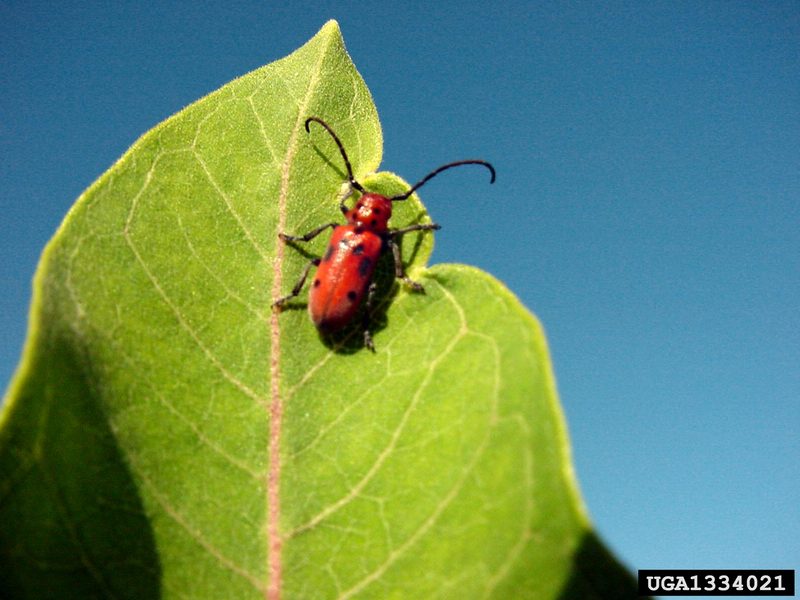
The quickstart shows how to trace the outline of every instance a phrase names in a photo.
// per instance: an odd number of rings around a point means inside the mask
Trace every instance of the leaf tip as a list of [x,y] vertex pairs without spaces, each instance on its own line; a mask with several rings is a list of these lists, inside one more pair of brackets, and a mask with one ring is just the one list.
[[341,33],[341,30],[338,21],[334,19],[330,19],[323,25],[318,34],[326,34],[333,35],[331,34]]

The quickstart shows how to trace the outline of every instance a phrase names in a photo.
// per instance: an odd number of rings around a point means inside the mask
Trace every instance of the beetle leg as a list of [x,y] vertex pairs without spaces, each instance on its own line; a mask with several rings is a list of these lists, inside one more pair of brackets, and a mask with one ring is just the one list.
[[364,342],[365,347],[366,347],[374,353],[375,351],[374,345],[371,334],[369,330],[370,315],[372,309],[372,305],[377,288],[377,283],[372,282],[369,287],[365,307],[363,320]]
[[442,227],[435,223],[429,223],[427,224],[418,224],[399,229],[390,230],[387,242],[391,247],[395,264],[395,276],[403,281],[415,291],[420,292],[424,292],[424,287],[419,283],[412,280],[405,275],[399,246],[394,239],[407,233],[415,231],[423,231],[438,230]]
[[424,287],[419,283],[412,280],[405,275],[399,246],[392,237],[387,238],[387,243],[391,248],[393,254],[395,266],[395,277],[403,281],[415,291],[420,292],[424,292]]
[[314,229],[303,235],[290,235],[283,233],[279,233],[278,237],[285,242],[292,242],[299,241],[308,242],[328,228],[334,228],[339,224],[331,222]]
[[349,210],[345,203],[347,199],[351,197],[354,189],[351,183],[348,187],[347,191],[343,194],[341,198],[339,207],[341,212],[346,215]]
[[417,231],[440,230],[441,226],[435,223],[431,223],[429,224],[422,224],[412,225],[404,228],[392,230],[389,232],[391,236],[400,236],[410,232]]
[[278,307],[278,308],[282,307],[290,300],[298,296],[304,285],[310,270],[314,266],[319,266],[321,260],[317,258],[309,261],[289,294],[278,299],[271,304],[273,308]]

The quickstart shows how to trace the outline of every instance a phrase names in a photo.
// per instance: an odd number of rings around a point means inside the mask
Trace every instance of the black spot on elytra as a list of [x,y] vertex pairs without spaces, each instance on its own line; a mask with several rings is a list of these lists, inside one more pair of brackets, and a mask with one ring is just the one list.
[[381,212],[379,208],[374,208],[373,210],[374,214],[378,215]]
[[363,226],[356,226],[354,229],[354,233],[359,234],[363,233],[364,231],[364,230]]
[[376,227],[377,221],[376,219],[372,219],[371,221],[371,225],[374,227],[375,225]]
[[358,244],[353,248],[353,252],[355,255],[359,255],[363,254],[364,250],[364,245],[362,244]]
[[314,280],[313,285],[315,288],[320,286],[321,284],[321,280],[317,278],[317,279]]
[[363,257],[360,262],[358,270],[359,274],[362,278],[366,277],[369,273],[372,265],[372,260],[367,257]]
[[358,295],[356,291],[355,290],[352,290],[348,291],[347,296],[350,301],[354,301],[357,299]]

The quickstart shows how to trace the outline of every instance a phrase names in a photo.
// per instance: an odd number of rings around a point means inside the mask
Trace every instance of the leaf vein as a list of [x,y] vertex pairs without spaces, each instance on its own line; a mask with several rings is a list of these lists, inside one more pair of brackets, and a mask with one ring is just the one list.
[[526,442],[524,446],[525,450],[524,455],[525,462],[524,477],[523,481],[525,493],[524,515],[521,530],[518,539],[504,560],[500,565],[495,573],[491,575],[485,585],[484,598],[489,598],[502,580],[508,577],[514,564],[518,561],[527,545],[533,537],[532,528],[534,515],[533,494],[534,483],[533,478],[533,455],[529,441],[530,434],[528,426],[522,415],[516,414],[513,419],[518,422]]
[[188,249],[191,254],[198,262],[214,281],[218,283],[226,293],[230,297],[239,303],[260,321],[265,324],[269,322],[268,317],[258,309],[246,301],[229,286],[208,264],[199,254],[184,226],[180,213],[173,210],[175,216],[178,223],[178,227],[182,233]]
[[278,156],[271,144],[269,137],[267,134],[265,124],[260,114],[256,108],[252,94],[246,98],[258,123],[260,132],[264,142],[264,146],[272,157],[272,163],[275,167],[280,168],[281,164]]
[[416,390],[411,401],[403,414],[388,443],[383,449],[365,475],[352,487],[348,493],[323,509],[306,522],[294,528],[287,534],[287,538],[291,538],[314,527],[358,497],[395,450],[407,423],[421,398],[423,392],[429,385],[438,366],[451,352],[468,331],[464,312],[450,295],[458,313],[460,321],[459,329],[441,353],[429,362],[425,375]]
[[175,509],[150,478],[145,474],[145,470],[139,463],[134,454],[128,451],[127,458],[141,480],[150,492],[157,503],[163,510],[166,515],[182,529],[206,552],[219,562],[223,567],[244,579],[260,592],[265,591],[265,584],[257,577],[239,565],[232,559],[227,557],[203,536],[202,532],[191,524],[181,512]]
[[[273,311],[270,321],[271,345],[270,350],[270,399],[268,411],[269,419],[268,470],[266,482],[267,496],[267,511],[266,530],[268,545],[268,560],[269,586],[265,593],[266,597],[276,600],[280,598],[282,583],[282,547],[285,537],[281,535],[280,528],[281,439],[284,402],[281,393],[280,361],[281,351],[281,331],[278,311]],[[278,231],[285,231],[291,167],[299,146],[298,140],[307,109],[319,85],[323,62],[331,43],[329,38],[327,45],[320,49],[319,55],[310,76],[302,102],[298,103],[298,115],[290,135],[285,159],[281,167],[280,191],[278,201]],[[272,298],[277,299],[281,292],[285,251],[284,244],[278,244],[273,267]]]
[[204,344],[199,335],[187,321],[180,310],[169,297],[149,267],[139,251],[131,236],[130,230],[138,205],[139,199],[152,181],[153,173],[158,160],[156,159],[145,177],[145,182],[142,187],[132,200],[130,210],[123,231],[123,236],[135,259],[143,271],[158,295],[170,310],[181,328],[185,331],[211,363],[229,383],[244,394],[254,400],[262,404],[266,402],[262,397],[233,375],[208,347]]
[[[489,424],[483,439],[458,479],[439,504],[417,530],[397,548],[391,551],[383,563],[353,586],[338,596],[339,600],[345,600],[352,597],[375,581],[380,577],[421,538],[435,525],[441,515],[461,491],[489,444],[492,432],[497,422],[500,382],[500,356],[496,344],[492,339],[495,359],[495,371],[494,386]],[[459,315],[463,334],[459,339],[468,333],[479,335],[469,330],[464,310],[453,295],[443,286],[436,281],[436,284],[453,305]]]
[[231,200],[227,193],[222,189],[209,169],[207,164],[195,147],[191,147],[193,155],[201,167],[209,182],[223,201],[227,210],[234,219],[242,232],[265,263],[269,263],[271,259],[256,239],[254,235],[246,225],[239,214],[234,208]]

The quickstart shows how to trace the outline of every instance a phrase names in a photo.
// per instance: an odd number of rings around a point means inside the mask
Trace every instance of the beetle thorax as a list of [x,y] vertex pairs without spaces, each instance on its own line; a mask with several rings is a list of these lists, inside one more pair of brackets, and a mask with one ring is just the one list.
[[384,196],[372,193],[367,193],[360,197],[354,207],[347,212],[346,217],[348,223],[377,233],[384,233],[388,228],[388,222],[391,216],[392,208],[391,200]]

